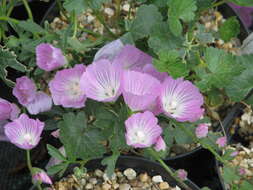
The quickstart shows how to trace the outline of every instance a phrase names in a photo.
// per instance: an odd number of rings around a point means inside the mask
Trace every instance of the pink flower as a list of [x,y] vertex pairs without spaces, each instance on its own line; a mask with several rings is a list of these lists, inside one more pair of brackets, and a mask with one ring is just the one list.
[[174,118],[178,121],[183,122],[187,121],[194,122],[198,120],[203,114],[204,109],[200,108],[204,104],[203,97],[196,86],[195,86],[189,81],[185,80],[185,81],[181,78],[175,80],[170,77],[166,77],[168,78],[163,82],[160,95],[160,100],[162,108],[165,114],[170,117]]
[[32,176],[33,180],[36,182],[38,181],[39,183],[43,182],[41,183],[46,183],[51,185],[52,183],[51,179],[50,178],[45,171],[41,170],[42,171],[38,172]]
[[160,151],[165,151],[166,149],[166,145],[162,137],[161,136],[157,139],[154,149],[155,147],[155,150],[159,152]]
[[157,71],[155,67],[154,68],[153,64],[147,64],[142,68],[142,72],[149,74],[157,79],[161,82],[163,82],[168,76],[169,75],[165,72],[161,72]]
[[199,138],[203,138],[207,136],[208,132],[208,124],[204,123],[200,124],[199,124],[195,131],[196,136]]
[[66,59],[59,48],[56,48],[50,44],[44,43],[42,43],[36,47],[36,63],[40,69],[47,71],[51,71],[62,66],[67,63]]
[[246,170],[243,168],[239,168],[239,174],[242,176],[246,174]]
[[135,71],[126,71],[124,72],[123,85],[123,96],[126,103],[133,111],[138,111],[147,109],[152,106],[155,102],[157,97],[158,97],[160,90],[160,82],[155,78],[150,75],[143,73]]
[[121,51],[116,57],[113,61],[113,64],[118,65],[122,68],[126,70],[134,70],[139,68],[143,68],[144,65],[153,63],[152,62],[152,57],[147,54],[146,54],[135,47],[131,45],[125,45]]
[[38,144],[40,140],[40,136],[42,132],[44,127],[44,123],[38,120],[30,119],[26,114],[22,114],[19,118],[14,120],[14,121],[9,123],[4,126],[5,130],[5,135],[7,136],[11,143],[15,144],[17,146],[22,149],[26,149],[28,150],[34,148]]
[[224,136],[225,137],[221,137],[216,140],[216,145],[217,143],[219,147],[224,147],[225,146],[227,142],[227,138]]
[[180,179],[182,180],[186,180],[187,179],[187,175],[188,175],[187,171],[186,171],[183,169],[179,169],[178,171],[177,169],[177,174]]
[[101,59],[106,59],[110,61],[111,61],[117,56],[124,46],[124,44],[120,41],[122,40],[119,39],[115,40],[107,44],[100,49],[99,49],[97,53],[95,54],[94,61],[97,61]]
[[157,139],[161,135],[162,131],[161,127],[158,124],[158,120],[151,112],[147,111],[143,113],[138,113],[134,114],[128,118],[125,122],[126,129],[126,133],[125,135],[127,143],[129,146],[133,146],[135,148],[142,148],[149,147],[156,143]]
[[13,94],[18,100],[21,105],[25,106],[34,100],[34,99],[36,95],[36,87],[33,81],[27,77],[25,76],[21,77],[16,79],[16,84],[14,88],[13,89]]
[[80,80],[82,75],[85,71],[85,66],[80,64],[75,66],[74,68],[66,69],[57,72],[54,78],[54,79],[49,82],[49,88],[52,95],[53,101],[55,105],[61,105],[64,107],[80,108],[85,106],[86,96],[85,97],[85,92],[81,89],[80,84]]
[[1,98],[0,99],[0,121],[9,119],[13,120],[17,118],[20,112],[19,108],[16,105],[9,102],[8,101]]
[[230,156],[233,157],[237,156],[238,155],[238,151],[235,151],[231,153]]
[[103,59],[100,60],[95,62],[94,62],[90,65],[87,67],[86,71],[83,75],[80,83],[81,87],[84,91],[86,93],[87,97],[98,101],[105,102],[111,102],[116,101],[116,100],[119,96],[121,93],[122,71],[122,70],[119,66],[113,65],[112,65],[110,61]]
[[40,92],[36,92],[36,95],[34,100],[28,104],[26,106],[27,109],[30,114],[34,114],[35,115],[41,112],[49,111],[52,107],[52,100],[50,96],[43,92],[39,91]]

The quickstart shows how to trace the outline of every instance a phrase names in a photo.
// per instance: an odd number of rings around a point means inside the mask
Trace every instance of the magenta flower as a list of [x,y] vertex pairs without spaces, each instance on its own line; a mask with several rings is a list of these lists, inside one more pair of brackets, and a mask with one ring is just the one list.
[[28,104],[26,106],[27,109],[30,114],[34,114],[35,115],[41,112],[49,111],[52,107],[52,100],[50,96],[43,92],[39,91],[40,92],[37,92],[34,100]]
[[19,118],[14,120],[14,121],[9,123],[4,126],[5,130],[5,135],[7,136],[11,143],[12,143],[19,147],[19,148],[28,150],[33,148],[38,144],[40,140],[40,136],[42,132],[44,127],[44,123],[38,120],[30,119],[26,114],[22,114]]
[[224,147],[225,146],[227,142],[227,138],[224,136],[222,137],[221,137],[216,140],[216,145],[217,143],[219,147]]
[[147,64],[142,68],[142,72],[149,74],[157,79],[161,82],[163,82],[168,76],[169,75],[165,72],[161,72],[157,71],[155,67],[154,68],[153,64]]
[[170,77],[169,77],[163,82],[160,96],[160,100],[162,108],[165,114],[170,117],[174,118],[178,121],[182,122],[187,121],[193,122],[199,119],[203,114],[204,109],[200,108],[204,104],[203,97],[196,86],[195,86],[189,81],[185,81],[181,78],[175,80]]
[[62,51],[58,48],[55,47],[50,44],[44,43],[42,43],[36,47],[36,63],[40,69],[47,71],[51,71],[64,65],[67,63],[66,59],[62,53]]
[[147,111],[143,113],[138,113],[134,114],[128,118],[125,122],[126,129],[126,133],[125,135],[127,143],[129,146],[133,146],[135,148],[142,148],[149,147],[154,144],[155,144],[159,136],[161,135],[162,131],[161,127],[158,124],[158,120],[151,112]]
[[44,183],[50,184],[51,186],[52,182],[50,178],[45,171],[41,170],[40,172],[35,173],[32,177],[35,182]]
[[63,107],[67,107],[80,108],[85,106],[85,104],[86,98],[85,93],[80,87],[80,80],[82,75],[85,71],[85,66],[80,64],[74,66],[74,68],[66,69],[57,72],[54,78],[54,79],[49,82],[49,88],[52,95],[53,101],[55,105],[62,105]]
[[154,149],[155,147],[155,150],[159,152],[160,151],[165,151],[166,149],[166,145],[162,137],[161,136],[157,139]]
[[13,120],[17,118],[20,112],[19,108],[16,105],[9,102],[8,101],[1,98],[0,99],[0,121],[9,119]]
[[187,175],[188,175],[187,171],[186,171],[183,169],[179,169],[178,171],[177,169],[177,174],[180,179],[182,180],[186,180],[187,179]]
[[123,85],[123,96],[126,103],[131,109],[131,110],[136,111],[144,110],[148,108],[154,104],[159,94],[161,85],[159,81],[155,78],[150,75],[143,73],[135,71],[126,71],[124,72]]
[[114,58],[113,64],[118,65],[120,65],[123,69],[130,70],[134,70],[137,68],[142,68],[144,65],[153,63],[152,62],[152,57],[147,54],[146,54],[135,47],[131,45],[125,45],[121,51],[115,59]]
[[25,106],[34,100],[36,93],[36,87],[33,81],[27,77],[25,76],[21,77],[16,79],[16,84],[14,88],[13,89],[13,94],[18,100],[21,105]]
[[115,40],[107,44],[100,49],[98,51],[95,55],[94,60],[95,61],[97,61],[101,59],[106,59],[112,61],[113,61],[113,59],[117,56],[124,46],[124,45],[121,41],[120,39],[116,40]]
[[208,124],[204,123],[200,124],[199,124],[195,131],[196,136],[199,138],[203,138],[207,136],[208,132]]
[[86,71],[83,75],[80,83],[81,87],[84,91],[86,93],[87,97],[98,101],[107,102],[112,102],[116,100],[119,96],[121,93],[122,71],[122,70],[119,66],[113,65],[112,65],[110,61],[103,59],[100,60],[95,62],[94,62],[90,65],[87,67]]

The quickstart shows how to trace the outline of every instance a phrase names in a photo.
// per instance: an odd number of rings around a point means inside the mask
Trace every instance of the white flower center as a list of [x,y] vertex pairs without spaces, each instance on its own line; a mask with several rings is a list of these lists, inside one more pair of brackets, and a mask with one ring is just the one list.
[[178,103],[177,102],[172,100],[172,101],[165,104],[165,110],[171,114],[174,114],[176,112],[178,105]]
[[106,88],[105,95],[107,97],[114,97],[115,96],[115,92],[116,92],[114,88],[110,87],[107,89]]
[[78,80],[74,80],[70,82],[67,90],[68,90],[70,96],[74,98],[78,97],[82,95],[82,90],[80,88],[79,82]]
[[23,137],[24,141],[28,142],[29,144],[33,145],[33,139],[31,135],[32,134],[26,133]]
[[146,138],[145,137],[145,133],[142,131],[135,131],[132,137],[132,141],[135,143],[145,143]]

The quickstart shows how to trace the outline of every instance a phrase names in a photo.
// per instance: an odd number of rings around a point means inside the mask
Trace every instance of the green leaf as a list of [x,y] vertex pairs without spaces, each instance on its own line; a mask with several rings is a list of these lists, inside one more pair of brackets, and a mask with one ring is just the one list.
[[225,21],[222,25],[219,30],[219,33],[221,37],[221,39],[225,41],[226,42],[230,41],[232,37],[233,38],[236,37],[240,32],[240,24],[236,17],[231,17]]
[[[174,132],[175,137],[174,135],[174,137],[177,143],[180,144],[189,144],[194,142],[191,136],[188,135],[182,130],[178,127],[175,127]],[[183,127],[185,127],[184,125]]]
[[169,2],[169,12],[168,10],[169,17],[173,18],[174,17],[180,19],[181,19],[186,22],[188,22],[194,19],[195,15],[194,13],[197,9],[196,2],[196,0],[172,0],[170,1]]
[[88,159],[92,159],[100,157],[106,152],[104,147],[101,142],[103,139],[102,135],[100,130],[92,128],[93,127],[89,128],[87,125],[86,117],[84,113],[85,112],[80,112],[76,115],[70,113],[63,115],[63,121],[59,122],[60,134],[60,139],[64,146],[68,157],[70,160],[74,160],[77,158]]
[[233,78],[240,74],[243,69],[243,66],[236,63],[235,56],[222,50],[215,48],[211,48],[211,47],[206,49],[204,56],[206,63],[205,67],[202,68],[205,69],[205,72],[198,72],[198,75],[201,80],[202,81],[197,82],[197,86],[203,91],[207,91],[211,89],[212,87],[213,86],[219,88],[223,88],[230,84],[231,83]]
[[158,9],[156,6],[152,5],[143,5],[138,8],[138,9],[135,20],[133,20],[132,24],[130,27],[130,31],[132,34],[134,40],[137,40],[146,37],[150,35],[152,29],[156,23],[162,22],[162,16],[158,10]]
[[159,72],[167,72],[174,78],[182,77],[187,76],[189,71],[188,72],[187,66],[182,60],[178,52],[174,50],[170,50],[172,51],[160,51],[158,55],[159,57],[159,59],[154,60],[153,65],[157,68]]
[[25,72],[26,71],[26,67],[24,65],[17,61],[16,57],[18,57],[14,54],[15,53],[8,50],[9,49],[4,49],[4,47],[0,46],[0,79],[2,79],[6,84],[10,86],[14,86],[14,82],[6,78],[7,76],[7,72],[6,68],[9,67],[21,72]]
[[171,17],[169,17],[169,26],[171,31],[174,35],[178,37],[179,36],[182,34],[182,29],[183,31],[182,25],[179,19],[173,16]]
[[199,11],[201,11],[212,7],[213,0],[196,0],[196,4],[198,8],[196,9]]
[[32,33],[44,33],[47,31],[42,28],[42,27],[31,20],[26,20],[28,21],[20,21],[18,24],[19,27],[26,31],[28,31]]
[[241,185],[240,183],[240,190],[246,190],[253,189],[253,185],[250,183],[246,181],[243,181]]
[[67,163],[69,162],[63,162],[61,163],[50,167],[50,169],[49,167],[47,171],[48,175],[55,175],[55,174],[60,172],[63,173],[67,168],[69,164]]
[[236,169],[237,168],[233,168],[225,166],[224,166],[222,175],[224,179],[224,180],[226,183],[230,183],[235,180],[239,180],[240,178],[241,177],[236,174],[238,173]]
[[63,6],[70,14],[73,11],[75,11],[76,14],[80,14],[85,11],[88,7],[88,4],[86,0],[65,0],[63,4]]
[[113,175],[115,168],[116,163],[118,158],[120,155],[121,154],[117,151],[114,151],[112,155],[107,157],[102,160],[101,164],[105,166],[105,165],[107,166],[106,169],[106,174],[109,176],[107,177],[111,177]]
[[253,6],[253,1],[251,0],[227,0],[229,1],[236,4],[240,6]]
[[157,54],[161,49],[166,50],[172,50],[181,47],[183,43],[183,38],[181,37],[175,37],[170,30],[170,28],[167,22],[162,22],[160,23],[156,23],[152,29],[150,37],[148,41],[149,47],[151,47]]
[[57,159],[62,161],[66,161],[66,159],[59,150],[49,144],[47,144],[47,149],[49,154],[53,157]]

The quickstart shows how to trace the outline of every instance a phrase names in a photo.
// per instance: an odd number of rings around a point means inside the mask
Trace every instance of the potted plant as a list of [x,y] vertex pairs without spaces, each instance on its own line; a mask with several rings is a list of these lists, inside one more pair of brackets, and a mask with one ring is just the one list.
[[[219,155],[219,149],[225,147],[227,137],[210,129],[225,116],[224,111],[231,107],[233,102],[242,100],[253,86],[246,84],[245,75],[250,69],[249,61],[252,55],[241,56],[237,36],[240,32],[240,22],[234,17],[226,19],[215,9],[224,2],[186,0],[182,1],[143,1],[137,2],[117,1],[113,4],[107,4],[103,1],[78,1],[74,2],[66,0],[58,3],[63,20],[56,19],[52,24],[46,22],[43,28],[30,20],[26,21],[13,20],[12,26],[20,37],[11,36],[4,41],[5,47],[1,47],[0,53],[10,60],[3,68],[11,66],[27,74],[12,82],[7,80],[8,85],[13,85],[13,93],[22,107],[22,114],[18,115],[18,109],[8,101],[2,100],[2,120],[13,120],[4,126],[6,135],[12,143],[27,151],[28,166],[38,187],[41,181],[49,182],[44,171],[31,166],[29,150],[37,146],[43,128],[56,131],[53,135],[58,136],[65,149],[65,155],[52,146],[48,145],[49,154],[62,162],[50,168],[49,173],[63,173],[70,163],[80,163],[82,168],[88,160],[103,157],[105,153],[110,157],[102,159],[108,170],[112,172],[119,154],[131,153],[151,158],[161,163],[169,173],[182,184],[185,184],[162,160],[169,155],[179,154],[200,145],[213,153],[217,159],[226,165],[228,157]],[[251,5],[251,2],[235,1],[239,4]],[[98,47],[108,41],[111,42],[97,51]],[[2,79],[6,80],[6,73],[3,71]],[[242,88],[246,85],[247,89]]]

